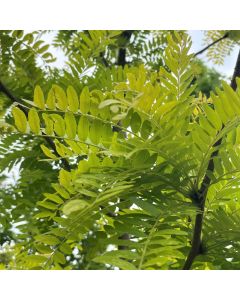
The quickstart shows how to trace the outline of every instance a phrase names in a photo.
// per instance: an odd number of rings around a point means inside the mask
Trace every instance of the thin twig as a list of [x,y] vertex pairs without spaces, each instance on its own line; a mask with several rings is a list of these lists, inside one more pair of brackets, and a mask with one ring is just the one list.
[[229,32],[226,32],[222,37],[214,41],[210,44],[205,47],[201,50],[194,54],[194,58],[195,57],[203,53],[208,49],[217,43],[225,39],[229,36]]

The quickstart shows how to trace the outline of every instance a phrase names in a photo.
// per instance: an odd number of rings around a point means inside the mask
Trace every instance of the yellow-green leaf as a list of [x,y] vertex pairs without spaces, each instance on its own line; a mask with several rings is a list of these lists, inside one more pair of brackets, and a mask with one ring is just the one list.
[[80,119],[79,123],[78,124],[78,134],[79,140],[85,141],[87,139],[89,132],[89,120],[84,116],[83,115]]
[[58,204],[62,204],[64,201],[57,195],[56,194],[44,193],[44,196],[48,199]]
[[35,243],[35,246],[38,252],[45,254],[48,254],[54,251],[50,248],[50,247],[43,244],[41,244],[37,243],[36,245]]
[[42,144],[43,145],[40,145],[41,148],[43,152],[46,156],[50,158],[55,159],[57,158],[46,146]]
[[99,120],[95,120],[91,123],[89,135],[90,139],[92,142],[93,143],[97,145],[99,143],[100,137],[100,129],[102,125],[100,121]]
[[45,134],[48,135],[54,135],[54,123],[48,115],[48,114],[43,113],[42,116],[44,120],[45,124]]
[[53,258],[54,262],[62,264],[65,264],[66,262],[65,256],[60,252],[58,251],[56,251],[53,256]]
[[51,210],[57,210],[57,206],[51,202],[47,201],[41,201],[37,202],[38,205]]
[[60,248],[61,251],[66,254],[72,254],[72,248],[67,244],[65,243],[61,245]]
[[75,90],[72,86],[68,86],[67,91],[67,97],[69,110],[72,112],[77,112],[79,107],[79,101],[78,96]]
[[48,94],[47,101],[46,99],[46,104],[49,109],[54,110],[56,106],[56,100],[53,88],[52,87]]
[[66,203],[63,208],[63,213],[66,215],[68,215],[72,213],[73,212],[78,211],[83,209],[87,206],[89,205],[86,201],[79,199],[75,199],[73,200],[72,200]]
[[118,267],[123,270],[135,270],[136,268],[133,264],[129,262],[118,257],[110,256],[106,256],[102,255],[104,256],[100,256],[93,259],[94,262],[106,264],[110,264],[116,267]]
[[53,217],[54,215],[54,213],[49,211],[43,211],[39,213],[38,213],[35,215],[34,216],[35,219],[45,218],[49,217]]
[[59,173],[59,181],[62,186],[66,187],[66,188],[70,186],[71,182],[71,173],[63,169],[61,169]]
[[42,89],[41,90],[40,86],[37,85],[34,90],[34,103],[37,107],[41,109],[45,109],[45,105],[44,96]]
[[108,99],[104,101],[99,104],[99,109],[101,109],[107,106],[109,106],[113,104],[118,104],[122,103],[118,100],[114,99]]
[[74,113],[68,112],[66,113],[65,114],[66,133],[67,135],[70,139],[74,139],[76,135],[77,127],[76,120],[73,114]]
[[60,243],[60,240],[54,236],[50,235],[39,235],[35,237],[35,240],[51,246],[51,245],[53,246]]
[[66,111],[67,109],[68,103],[66,95],[64,90],[60,87],[56,85],[53,85],[53,90],[54,94],[57,104],[58,108],[61,110]]
[[89,112],[90,108],[90,97],[88,87],[84,87],[81,93],[80,98],[80,111],[85,114],[87,114]]
[[65,124],[64,120],[60,115],[54,114],[50,116],[53,118],[54,122],[54,130],[58,136],[64,136],[65,134]]
[[33,133],[38,134],[40,133],[40,120],[37,112],[35,108],[31,108],[28,113],[28,120],[30,128]]
[[23,133],[26,133],[27,129],[27,119],[23,111],[19,109],[19,108],[15,106],[14,108],[13,106],[12,112],[15,122],[15,124],[18,130]]
[[47,257],[40,255],[29,255],[25,258],[26,260],[26,262],[31,264],[32,265],[36,266],[40,264],[40,265],[45,262],[46,262],[47,258]]
[[206,104],[204,104],[204,110],[207,116],[208,120],[218,131],[221,130],[222,126],[222,124],[221,120],[216,112]]
[[69,199],[70,197],[69,193],[60,185],[56,183],[53,183],[52,185],[53,187],[60,195],[62,197],[65,199]]
[[131,119],[131,123],[130,123],[132,131],[135,133],[137,133],[139,131],[141,124],[141,119],[139,115],[137,114],[139,113],[134,112]]

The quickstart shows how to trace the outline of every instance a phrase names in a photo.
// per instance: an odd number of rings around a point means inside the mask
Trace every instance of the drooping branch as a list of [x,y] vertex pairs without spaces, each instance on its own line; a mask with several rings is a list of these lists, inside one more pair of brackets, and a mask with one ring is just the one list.
[[[16,97],[0,80],[0,92],[7,96],[12,102],[16,102],[17,103],[22,104],[23,102],[20,98]],[[59,157],[60,157],[56,150],[55,144],[54,143],[51,138],[48,137],[43,134],[42,136],[44,137],[47,142],[54,152],[55,155]],[[67,160],[63,158],[61,160],[63,165],[66,170],[70,171],[71,168]],[[21,105],[17,106],[23,111],[26,116],[27,116],[28,112],[26,108]]]
[[195,57],[203,53],[208,49],[214,45],[225,39],[229,36],[229,32],[226,32],[222,37],[214,41],[199,51],[194,54],[194,58]]
[[[207,169],[200,188],[198,192],[198,197],[197,201],[200,212],[198,212],[195,218],[195,222],[192,240],[191,248],[184,265],[183,269],[186,270],[190,269],[194,260],[199,253],[200,255],[201,243],[201,238],[203,222],[204,215],[204,211],[208,188],[211,180],[208,174],[210,172],[211,174],[214,170],[214,165],[213,158],[218,155],[218,149],[212,153],[208,164]],[[240,76],[240,50],[238,56],[236,63],[230,86],[231,86],[235,91],[237,87],[236,82],[236,78]],[[214,148],[219,146],[223,140],[221,138],[215,143]]]

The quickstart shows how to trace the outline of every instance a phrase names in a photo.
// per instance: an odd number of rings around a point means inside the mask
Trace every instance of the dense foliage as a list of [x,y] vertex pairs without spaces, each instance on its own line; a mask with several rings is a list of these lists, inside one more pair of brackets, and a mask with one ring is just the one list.
[[[55,36],[53,46],[62,49],[66,58],[66,66],[62,69],[51,67],[54,57],[43,37],[47,32],[0,31],[0,83],[2,119],[0,146],[0,170],[2,174],[2,188],[0,192],[0,242],[1,246],[0,265],[2,269],[188,269],[240,269],[239,243],[239,230],[240,132],[240,63],[239,56],[231,84],[221,80],[220,74],[209,69],[191,53],[191,38],[183,31],[73,31],[58,31]],[[239,32],[206,32],[206,39],[217,36],[209,56],[222,57],[238,40]],[[217,38],[222,44],[223,54],[214,53]]]

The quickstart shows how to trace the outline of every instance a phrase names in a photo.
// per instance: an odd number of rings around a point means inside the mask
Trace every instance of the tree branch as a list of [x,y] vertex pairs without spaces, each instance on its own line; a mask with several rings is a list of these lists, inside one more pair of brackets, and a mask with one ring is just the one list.
[[195,57],[201,54],[214,45],[219,42],[225,39],[229,36],[229,32],[226,32],[222,37],[214,41],[210,44],[205,47],[201,50],[194,54],[194,58]]
[[117,61],[117,65],[124,67],[126,63],[126,46],[130,40],[131,36],[133,32],[133,30],[126,30],[122,32],[122,38],[124,39],[123,44],[119,49]]
[[[12,94],[10,90],[0,81],[0,92],[1,92],[7,96],[12,102],[16,102],[20,104],[24,102],[19,98]],[[55,155],[59,157],[60,157],[56,150],[56,148],[54,142],[48,137],[43,134],[43,136],[47,142],[54,152]],[[67,160],[63,158],[61,160],[63,165],[66,170],[70,171],[71,169],[71,168]],[[26,108],[22,106],[19,105],[18,107],[23,111],[26,116],[28,115],[28,112]]]
[[[195,222],[191,248],[187,258],[184,265],[183,269],[186,270],[190,269],[195,258],[199,253],[200,255],[201,243],[201,236],[203,223],[204,211],[207,194],[208,188],[211,181],[210,177],[207,175],[208,171],[213,172],[214,170],[214,165],[213,158],[217,156],[218,154],[218,150],[217,150],[212,153],[212,154],[209,161],[207,169],[200,188],[198,192],[198,197],[197,201],[200,212],[198,212],[195,218]],[[238,56],[236,63],[230,86],[231,86],[235,91],[237,87],[236,82],[236,78],[240,76],[240,50]],[[219,139],[214,145],[214,147],[216,147],[220,145],[223,139]]]

